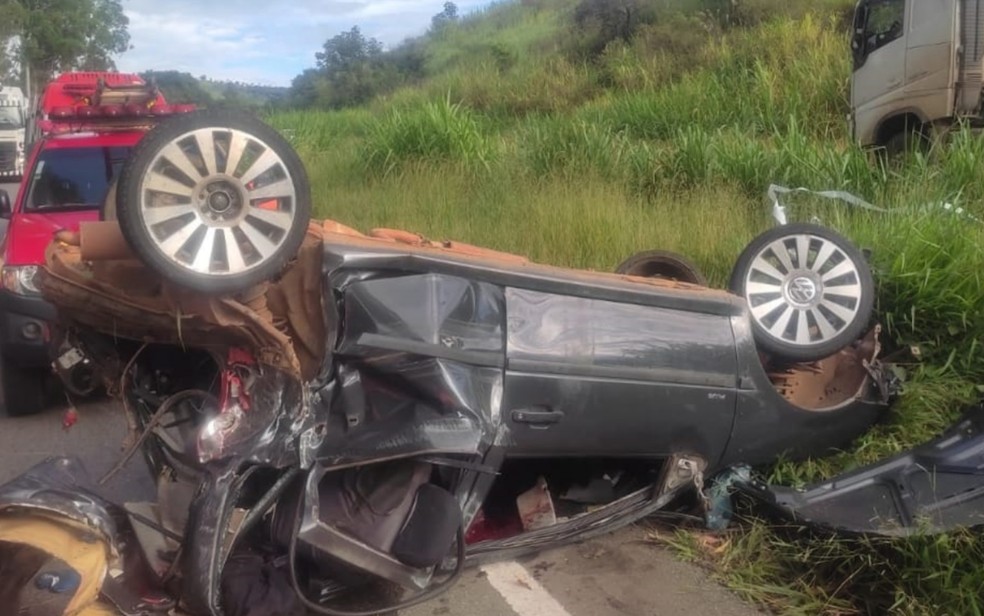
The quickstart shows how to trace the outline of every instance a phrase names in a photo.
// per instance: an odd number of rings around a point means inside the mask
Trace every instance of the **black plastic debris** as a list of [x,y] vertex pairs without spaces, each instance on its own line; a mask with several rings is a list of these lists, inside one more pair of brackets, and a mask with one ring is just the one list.
[[742,491],[757,498],[781,515],[817,528],[852,534],[899,536],[940,533],[961,528],[971,528],[984,525],[984,404],[968,409],[964,417],[938,438],[892,458],[853,471],[802,490],[769,486],[759,482],[750,482],[741,486]]

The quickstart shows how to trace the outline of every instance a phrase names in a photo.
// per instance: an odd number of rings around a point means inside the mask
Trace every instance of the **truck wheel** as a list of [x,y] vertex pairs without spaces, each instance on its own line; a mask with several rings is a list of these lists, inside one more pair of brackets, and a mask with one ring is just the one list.
[[706,279],[695,264],[687,258],[674,252],[659,250],[641,252],[631,256],[618,266],[615,271],[619,274],[655,278],[661,278],[705,286],[707,285]]
[[862,253],[847,239],[830,229],[814,224],[796,223],[773,228],[754,239],[740,256],[732,273],[729,288],[746,299],[755,339],[761,350],[792,361],[814,361],[829,356],[854,342],[864,331],[872,314],[875,291],[871,270]]
[[276,276],[299,249],[308,228],[311,212],[310,186],[303,164],[294,150],[278,132],[248,114],[212,110],[180,115],[161,123],[145,135],[125,163],[118,179],[116,213],[123,235],[140,258],[166,278],[178,284],[207,294],[234,293]]
[[49,401],[48,388],[49,379],[47,373],[40,369],[26,369],[13,365],[7,360],[0,357],[0,417],[13,417],[34,414],[44,409]]
[[882,152],[882,156],[885,162],[889,164],[898,164],[908,155],[915,152],[926,153],[930,150],[930,140],[920,132],[915,130],[906,130],[896,134],[886,141]]

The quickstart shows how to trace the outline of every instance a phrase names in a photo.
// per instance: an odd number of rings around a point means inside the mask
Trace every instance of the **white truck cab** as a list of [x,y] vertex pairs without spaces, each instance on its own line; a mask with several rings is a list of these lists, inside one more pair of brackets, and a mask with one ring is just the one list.
[[0,182],[7,181],[19,181],[23,173],[25,157],[25,146],[27,115],[27,101],[20,88],[0,85]]
[[914,138],[928,139],[963,119],[974,125],[981,124],[981,98],[984,75],[982,60],[984,53],[984,0],[860,0],[856,6],[852,41],[853,71],[851,86],[851,119],[853,138],[863,146],[878,146],[894,151],[911,146]]

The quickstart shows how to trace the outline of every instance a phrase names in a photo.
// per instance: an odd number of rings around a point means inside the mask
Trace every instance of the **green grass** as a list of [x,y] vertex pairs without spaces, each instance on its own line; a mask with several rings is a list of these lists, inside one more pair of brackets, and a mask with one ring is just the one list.
[[408,163],[422,161],[455,160],[487,167],[495,159],[497,143],[490,138],[481,118],[469,109],[445,99],[406,109],[394,109],[382,118],[371,122],[362,156],[368,170],[387,174]]
[[893,614],[919,616],[980,615],[983,609],[984,571],[978,564],[984,555],[984,540],[978,534],[963,532],[903,539],[849,539],[808,534],[798,527],[776,527],[753,517],[744,517],[742,526],[717,535],[686,531],[662,535],[661,540],[689,560],[710,566],[713,572],[741,596],[776,612],[793,615]]
[[[570,1],[530,0],[493,7],[428,43],[431,79],[355,111],[278,113],[269,120],[290,133],[308,166],[318,215],[362,229],[380,226],[408,228],[436,239],[453,239],[518,253],[556,265],[609,271],[635,251],[662,247],[693,257],[714,285],[724,286],[736,257],[752,237],[772,224],[764,194],[769,183],[849,191],[891,211],[874,214],[802,196],[789,208],[794,219],[818,218],[872,251],[885,350],[906,378],[903,392],[884,421],[836,456],[802,462],[781,461],[760,471],[775,481],[799,486],[891,455],[931,438],[948,425],[964,405],[980,396],[984,382],[984,226],[933,205],[949,201],[984,219],[984,140],[962,131],[946,146],[887,169],[850,144],[846,125],[849,48],[844,16],[851,2],[742,0],[734,4],[741,27],[724,27],[711,13],[668,13],[629,41],[612,44],[595,62],[575,62],[568,53]],[[902,541],[848,541],[772,527],[745,512],[742,523],[722,536],[723,549],[711,553],[699,546],[700,533],[679,533],[672,542],[682,551],[709,563],[723,580],[749,599],[785,614],[978,614],[982,607],[984,541],[965,533]],[[705,9],[711,0],[691,0]]]

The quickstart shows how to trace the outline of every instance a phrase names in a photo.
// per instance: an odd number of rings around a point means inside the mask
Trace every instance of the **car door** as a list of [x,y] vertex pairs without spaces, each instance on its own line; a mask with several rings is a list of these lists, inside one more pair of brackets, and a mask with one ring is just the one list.
[[507,289],[507,365],[502,406],[502,421],[508,428],[508,453],[514,456],[631,456],[662,457],[679,451],[716,458],[726,444],[733,425],[736,396],[736,355],[730,317],[675,309],[545,293],[529,290]]

